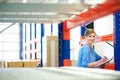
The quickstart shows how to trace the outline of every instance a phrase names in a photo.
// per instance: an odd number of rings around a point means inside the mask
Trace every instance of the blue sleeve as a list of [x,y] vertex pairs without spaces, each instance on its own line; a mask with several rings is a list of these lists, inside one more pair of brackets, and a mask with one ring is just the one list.
[[88,57],[89,52],[87,48],[83,47],[85,48],[81,48],[79,52],[78,61],[78,67],[88,67],[89,60]]

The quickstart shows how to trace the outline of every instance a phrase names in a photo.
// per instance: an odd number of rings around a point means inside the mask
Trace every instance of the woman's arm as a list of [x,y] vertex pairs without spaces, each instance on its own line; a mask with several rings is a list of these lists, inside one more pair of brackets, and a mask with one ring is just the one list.
[[88,68],[93,68],[102,63],[106,61],[107,59],[107,57],[103,57],[103,58],[95,62],[90,63],[88,64]]

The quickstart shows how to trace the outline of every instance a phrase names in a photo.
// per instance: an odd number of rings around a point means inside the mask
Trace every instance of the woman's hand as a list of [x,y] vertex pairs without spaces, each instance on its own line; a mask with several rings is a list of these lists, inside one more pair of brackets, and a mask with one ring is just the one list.
[[105,55],[100,61],[101,63],[107,61],[108,59]]

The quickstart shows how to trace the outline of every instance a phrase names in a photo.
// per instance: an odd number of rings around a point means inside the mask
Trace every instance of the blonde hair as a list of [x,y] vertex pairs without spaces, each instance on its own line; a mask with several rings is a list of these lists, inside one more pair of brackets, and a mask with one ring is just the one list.
[[94,30],[92,29],[86,29],[85,33],[84,34],[85,37],[91,35],[89,34],[95,33],[96,34]]

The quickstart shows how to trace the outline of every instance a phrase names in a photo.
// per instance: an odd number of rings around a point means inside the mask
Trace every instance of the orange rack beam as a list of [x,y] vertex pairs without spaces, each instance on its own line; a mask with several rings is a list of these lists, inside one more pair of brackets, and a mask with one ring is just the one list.
[[114,63],[107,63],[104,65],[104,69],[106,69],[115,70],[115,66]]
[[[104,35],[96,38],[95,42],[99,42],[106,41],[113,41],[114,39],[114,35],[112,34],[107,34],[109,35]],[[81,40],[80,44],[84,44],[85,43],[85,39]]]
[[114,39],[114,38],[113,34],[107,34],[109,35],[104,35],[97,38],[95,41],[96,42],[109,41],[113,41]]
[[79,25],[81,25],[81,26],[85,24],[93,21],[99,18],[113,13],[119,10],[120,10],[120,0],[106,0],[104,3],[96,5],[95,7],[90,8],[86,11],[83,12],[79,14],[74,17],[68,19],[67,22],[67,27],[68,29],[76,27]]

